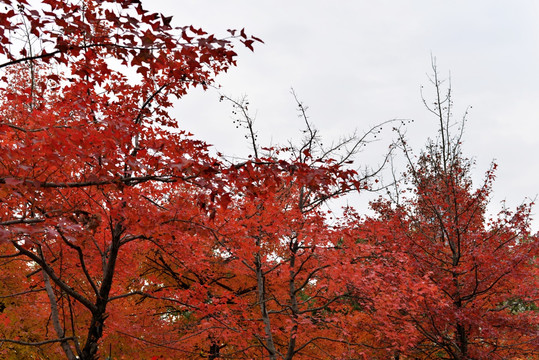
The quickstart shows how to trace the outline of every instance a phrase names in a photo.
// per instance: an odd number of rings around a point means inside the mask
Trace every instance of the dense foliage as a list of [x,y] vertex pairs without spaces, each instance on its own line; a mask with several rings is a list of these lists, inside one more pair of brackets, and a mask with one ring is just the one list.
[[260,149],[244,104],[236,102],[253,147],[249,160],[232,164],[209,154],[205,143],[185,133],[169,113],[173,97],[181,98],[191,87],[211,85],[216,75],[235,65],[234,41],[251,49],[260,39],[232,29],[224,40],[191,26],[172,28],[172,18],[146,11],[138,1],[83,0],[75,1],[42,0],[37,9],[25,0],[0,0],[0,313],[0,356],[4,359],[417,359],[538,359],[539,347],[537,236],[529,230],[530,204],[489,219],[486,212],[495,169],[488,172],[484,183],[475,190],[470,179],[471,164],[460,152],[460,140],[450,136],[448,123],[439,112],[441,140],[431,142],[417,160],[402,141],[409,165],[405,178],[410,191],[372,203],[377,215],[366,218],[349,207],[341,217],[320,206],[327,201],[368,187],[373,173],[360,174],[349,168],[351,157],[366,138],[342,140],[347,152],[339,156],[337,147],[323,148],[300,103],[306,127],[304,140],[296,147]]

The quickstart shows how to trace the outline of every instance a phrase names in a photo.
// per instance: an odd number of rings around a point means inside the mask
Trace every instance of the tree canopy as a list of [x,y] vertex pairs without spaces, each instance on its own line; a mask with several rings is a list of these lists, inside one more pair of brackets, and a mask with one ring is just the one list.
[[440,124],[440,135],[415,159],[402,136],[395,146],[401,148],[409,164],[403,180],[409,191],[396,182],[397,195],[372,202],[376,215],[366,216],[349,207],[340,216],[322,205],[350,192],[372,190],[377,170],[361,172],[352,167],[354,155],[376,128],[325,147],[298,100],[305,136],[299,143],[283,147],[260,147],[245,102],[232,100],[253,151],[247,160],[233,163],[209,153],[207,143],[185,132],[169,112],[174,101],[196,86],[208,88],[219,74],[236,64],[234,46],[253,48],[261,40],[240,30],[230,30],[224,39],[191,26],[173,27],[171,17],[146,11],[140,1],[114,1],[0,0],[0,229],[0,355],[6,359],[338,359],[536,359],[539,355],[538,280],[538,239],[529,226],[531,203],[489,218],[487,210],[496,165],[486,173],[485,181],[476,189],[470,179],[473,164],[460,151],[461,136],[450,132],[450,97],[440,98],[441,82],[433,78],[438,97],[432,110]]

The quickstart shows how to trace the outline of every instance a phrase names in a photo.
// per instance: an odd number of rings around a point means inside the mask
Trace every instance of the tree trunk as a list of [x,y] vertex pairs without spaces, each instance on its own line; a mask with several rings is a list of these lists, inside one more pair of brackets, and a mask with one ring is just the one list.
[[257,278],[258,296],[259,304],[263,321],[266,338],[266,342],[265,346],[267,351],[268,351],[270,360],[277,360],[277,353],[273,339],[271,329],[271,325],[266,305],[265,277],[265,276],[262,270],[262,266],[259,254],[255,254],[255,258],[256,274]]
[[103,333],[104,322],[107,317],[106,312],[106,308],[109,300],[109,296],[115,271],[116,262],[121,244],[121,236],[124,230],[123,226],[118,222],[114,227],[112,233],[112,241],[109,250],[108,257],[104,271],[102,284],[99,290],[98,297],[95,305],[95,309],[92,313],[92,318],[88,333],[87,341],[82,351],[81,360],[97,360],[98,343]]

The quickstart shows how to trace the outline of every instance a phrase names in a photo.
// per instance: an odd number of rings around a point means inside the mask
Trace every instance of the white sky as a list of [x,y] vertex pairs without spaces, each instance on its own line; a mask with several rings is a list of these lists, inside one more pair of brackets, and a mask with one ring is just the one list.
[[[235,98],[247,95],[257,116],[257,128],[262,142],[282,143],[298,134],[301,122],[296,115],[295,104],[290,92],[291,86],[308,107],[311,120],[328,140],[395,118],[415,119],[414,123],[407,126],[407,135],[417,152],[429,137],[436,136],[436,121],[423,107],[419,92],[420,85],[425,85],[425,95],[430,95],[427,76],[430,70],[431,53],[436,57],[441,76],[451,74],[456,117],[460,117],[467,106],[471,105],[464,141],[465,154],[477,160],[474,178],[479,180],[493,159],[499,164],[493,199],[494,209],[503,198],[511,206],[519,205],[526,197],[534,198],[539,192],[539,139],[539,2],[535,0],[473,0],[348,1],[290,0],[257,1],[239,0],[153,0],[142,2],[151,10],[174,16],[173,25],[193,25],[225,37],[227,28],[246,29],[247,33],[262,38],[266,44],[256,44],[255,53],[239,48],[238,67],[217,78],[223,93]],[[217,91],[196,91],[180,100],[174,112],[184,127],[226,154],[244,155],[249,152],[248,144],[232,123],[230,105],[219,103]],[[376,165],[382,154],[378,149],[377,154],[361,155],[358,162]],[[389,133],[382,141],[380,149],[392,141]]]

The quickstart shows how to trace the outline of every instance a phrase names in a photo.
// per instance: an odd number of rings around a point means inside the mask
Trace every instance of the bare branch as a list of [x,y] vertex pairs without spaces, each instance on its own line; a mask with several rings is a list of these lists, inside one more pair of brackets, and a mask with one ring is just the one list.
[[[235,100],[226,95],[220,94],[220,101],[226,100],[232,103],[234,108],[239,110],[241,113],[241,118],[235,118],[233,122],[239,124],[235,127],[245,126],[249,133],[245,137],[250,140],[253,152],[255,159],[259,158],[258,148],[257,141],[257,135],[254,129],[254,119],[249,113],[248,107],[249,103],[246,97],[244,97],[239,100]],[[234,109],[233,114],[235,115],[237,114]]]
[[40,346],[53,343],[69,341],[73,341],[75,339],[72,337],[64,337],[66,338],[46,340],[35,342],[29,342],[17,340],[0,338],[0,345],[4,342],[27,346]]
[[16,293],[7,295],[0,296],[0,299],[4,298],[8,298],[15,297],[22,295],[33,293],[44,291],[47,289],[45,288],[40,288],[36,289],[33,289]]

